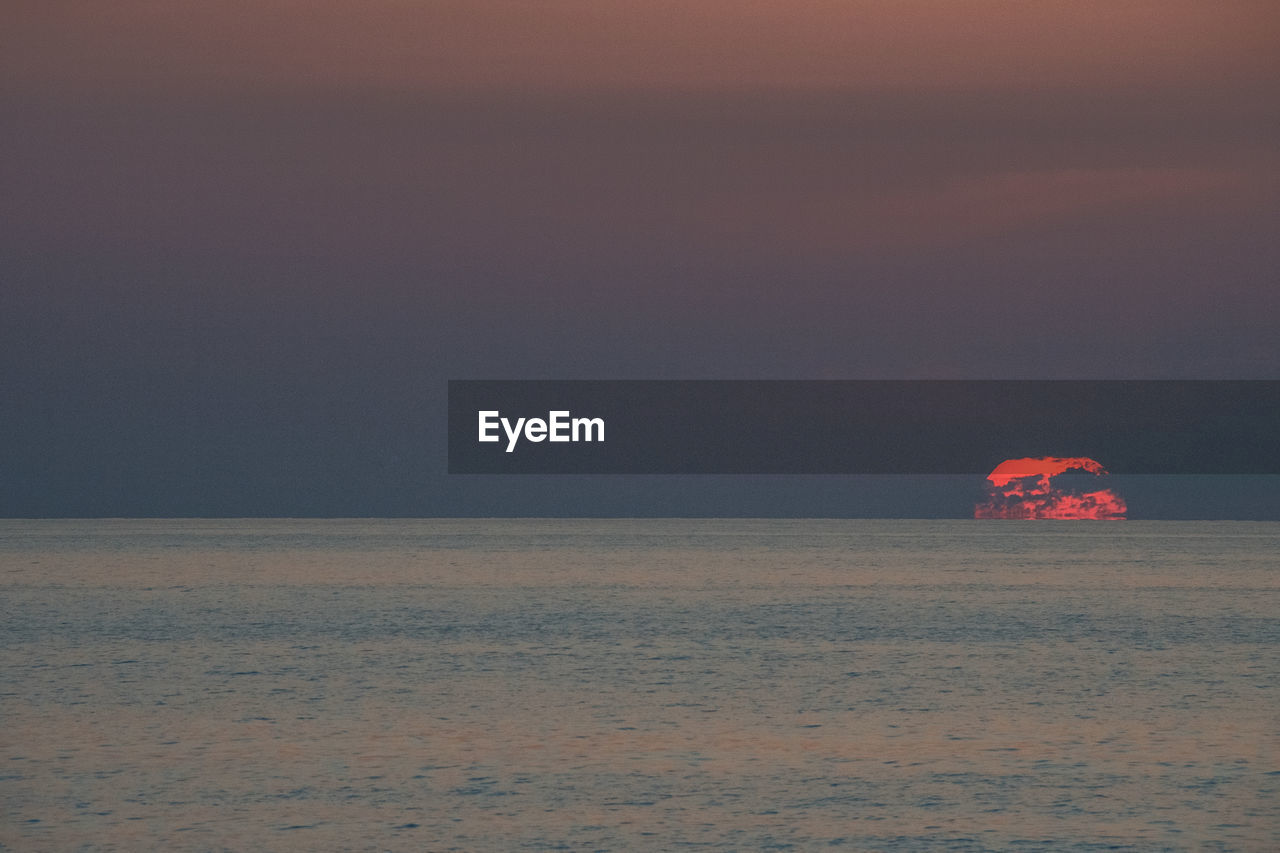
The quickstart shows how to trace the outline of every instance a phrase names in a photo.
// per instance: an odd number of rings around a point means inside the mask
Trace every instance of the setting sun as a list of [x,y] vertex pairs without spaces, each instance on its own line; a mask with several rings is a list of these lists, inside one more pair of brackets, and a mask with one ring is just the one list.
[[1076,491],[1054,484],[1054,478],[1068,472],[1078,471],[1100,476],[1107,473],[1101,464],[1089,457],[1035,457],[1004,460],[986,477],[989,482],[987,500],[974,506],[974,519],[1066,519],[1123,520],[1128,510],[1125,501],[1110,489]]

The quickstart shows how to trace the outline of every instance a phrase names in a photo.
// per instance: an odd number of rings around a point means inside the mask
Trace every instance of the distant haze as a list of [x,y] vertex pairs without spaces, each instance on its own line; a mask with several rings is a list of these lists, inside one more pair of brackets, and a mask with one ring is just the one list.
[[[823,514],[966,515],[980,483],[538,479],[450,478],[444,474],[444,389],[448,378],[1278,378],[1280,182],[1280,15],[1272,2],[639,2],[268,2],[217,4],[124,0],[106,4],[22,3],[8,12],[0,82],[0,368],[0,515],[126,515]],[[1280,485],[1256,480],[1126,495],[1132,517],[1249,513],[1280,518]]]

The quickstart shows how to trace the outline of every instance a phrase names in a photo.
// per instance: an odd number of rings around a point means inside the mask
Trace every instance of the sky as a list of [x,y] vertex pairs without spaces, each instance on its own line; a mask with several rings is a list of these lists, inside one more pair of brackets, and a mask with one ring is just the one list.
[[[451,477],[445,473],[445,384],[448,379],[1280,378],[1280,246],[1280,12],[1273,2],[901,0],[644,0],[361,0],[23,2],[7,10],[0,90],[0,516],[708,515],[963,515],[983,485],[943,478],[769,478]],[[1280,517],[1280,485],[1258,479],[1130,485],[1134,517]]]

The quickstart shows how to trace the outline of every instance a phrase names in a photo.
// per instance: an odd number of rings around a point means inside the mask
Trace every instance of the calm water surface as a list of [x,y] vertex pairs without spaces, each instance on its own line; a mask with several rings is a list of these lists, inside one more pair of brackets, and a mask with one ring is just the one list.
[[1280,850],[1280,523],[713,520],[141,521],[0,521],[0,848],[16,850],[956,850]]

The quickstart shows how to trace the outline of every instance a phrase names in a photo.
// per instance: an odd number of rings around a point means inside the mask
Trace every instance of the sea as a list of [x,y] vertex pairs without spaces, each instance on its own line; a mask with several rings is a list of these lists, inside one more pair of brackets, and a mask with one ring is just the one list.
[[989,851],[1280,851],[1280,522],[660,519],[431,519],[425,520],[0,520],[0,849],[20,851],[632,851],[726,850]]

